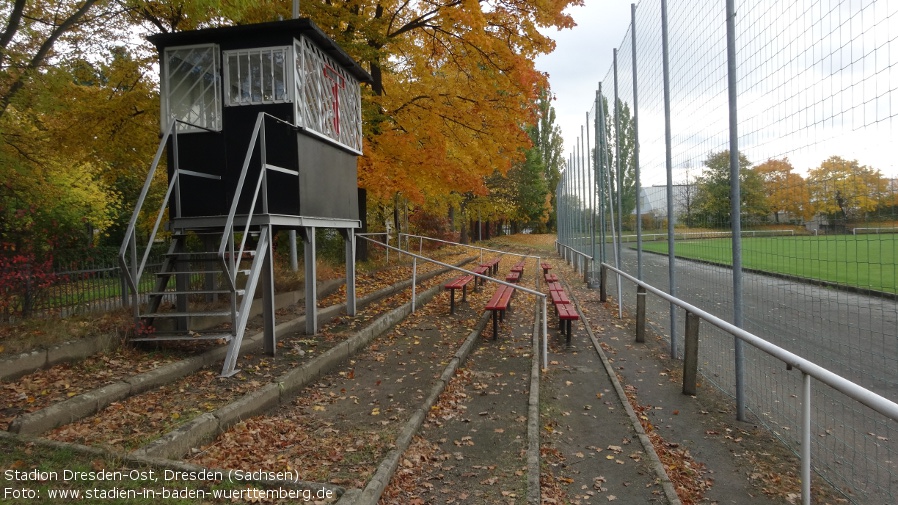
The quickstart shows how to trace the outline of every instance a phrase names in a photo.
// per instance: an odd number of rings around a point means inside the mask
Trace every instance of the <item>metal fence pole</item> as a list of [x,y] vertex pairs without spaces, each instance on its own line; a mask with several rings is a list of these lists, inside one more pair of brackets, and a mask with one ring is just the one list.
[[636,37],[636,4],[631,4],[631,31],[632,53],[633,109],[633,131],[634,139],[633,156],[636,199],[636,224],[637,246],[637,278],[642,279],[643,260],[642,251],[642,216],[639,153],[638,114],[637,56]]
[[[667,11],[667,0],[661,0],[662,44],[662,61],[663,95],[665,123],[665,152],[667,212],[669,294],[676,297],[675,240],[673,187],[671,117],[670,104],[670,84]],[[676,330],[677,326],[676,321],[677,317],[676,306],[671,302],[669,307],[670,317],[670,355],[673,360],[677,358]]]
[[[740,173],[737,125],[737,90],[735,32],[735,11],[734,0],[726,0],[726,11],[727,51],[729,111],[729,141],[730,187],[731,212],[730,217],[732,229],[733,322],[738,328],[743,328],[742,265]],[[744,352],[741,340],[734,338],[735,356],[735,372],[737,415],[738,421],[745,421],[744,366]]]
[[[621,136],[620,133],[620,106],[618,88],[617,55],[617,47],[613,52],[614,102],[615,142],[616,172],[617,206],[618,213],[617,230],[616,257],[616,268],[621,269],[622,245],[621,246],[623,214],[622,211],[622,191],[620,149]],[[618,275],[618,298],[619,318],[623,318],[622,305],[622,289],[620,279]],[[614,217],[612,214],[612,222]]]

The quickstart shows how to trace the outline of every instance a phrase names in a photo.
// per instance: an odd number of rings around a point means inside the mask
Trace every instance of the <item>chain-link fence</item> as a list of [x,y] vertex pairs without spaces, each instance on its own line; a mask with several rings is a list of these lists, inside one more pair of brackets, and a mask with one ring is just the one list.
[[[645,1],[636,6],[632,22],[595,96],[585,97],[586,122],[558,187],[559,242],[599,261],[615,264],[645,281],[895,402],[898,398],[898,165],[895,157],[898,116],[898,1],[762,1],[731,2]],[[898,503],[898,424],[832,389],[814,389],[812,450],[815,470],[856,503]],[[801,376],[758,350],[740,345],[728,334],[702,326],[700,365],[704,377],[726,391],[798,453]],[[649,304],[649,317],[670,339],[671,354],[680,354],[683,315],[657,299]],[[623,307],[635,307],[635,289],[623,283],[620,287]]]

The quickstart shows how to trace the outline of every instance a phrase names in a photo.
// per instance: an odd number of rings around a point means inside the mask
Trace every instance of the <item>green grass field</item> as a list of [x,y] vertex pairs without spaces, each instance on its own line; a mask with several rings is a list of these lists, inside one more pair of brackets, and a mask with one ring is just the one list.
[[[898,234],[865,235],[802,236],[742,238],[743,268],[830,282],[861,288],[898,294]],[[676,241],[675,252],[677,257],[702,260],[728,265],[732,265],[732,247],[730,238]],[[643,250],[667,254],[668,249],[666,241],[643,242]]]

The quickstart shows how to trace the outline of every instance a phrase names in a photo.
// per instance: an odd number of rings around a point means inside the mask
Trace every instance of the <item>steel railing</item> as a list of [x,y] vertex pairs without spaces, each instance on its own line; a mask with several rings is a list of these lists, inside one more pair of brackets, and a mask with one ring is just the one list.
[[[548,369],[547,340],[547,295],[541,292],[478,273],[417,254],[409,252],[397,247],[391,246],[375,240],[368,236],[373,234],[358,234],[357,236],[381,246],[412,258],[412,313],[415,309],[415,290],[418,259],[431,263],[488,281],[513,288],[517,291],[521,291],[535,296],[541,301],[542,335],[542,346],[543,368]],[[524,255],[517,253],[481,248],[484,250],[498,253],[535,258],[535,256]],[[477,248],[478,247],[436,239],[431,239],[447,244]],[[425,239],[429,237],[408,236]],[[538,283],[539,275],[536,276]]]
[[617,274],[619,278],[627,279],[647,292],[652,293],[693,315],[786,364],[788,368],[802,372],[801,454],[801,471],[802,503],[810,504],[811,490],[811,377],[894,421],[898,421],[898,404],[787,350],[771,343],[739,327],[688,303],[634,277],[617,268],[606,263],[602,263],[601,267]]

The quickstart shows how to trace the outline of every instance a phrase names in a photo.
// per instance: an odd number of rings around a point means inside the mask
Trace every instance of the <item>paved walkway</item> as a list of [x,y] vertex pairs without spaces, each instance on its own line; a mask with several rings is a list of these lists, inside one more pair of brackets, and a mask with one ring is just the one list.
[[[555,336],[550,352],[550,374],[544,397],[550,409],[570,415],[554,416],[565,435],[552,437],[556,447],[563,452],[566,465],[560,471],[570,503],[606,503],[612,494],[623,503],[670,503],[671,498],[657,482],[656,470],[662,465],[669,475],[689,475],[700,484],[693,490],[680,492],[683,502],[744,505],[799,503],[798,460],[764,428],[753,422],[736,422],[733,401],[709,385],[700,383],[698,396],[682,395],[682,361],[667,359],[665,352],[666,344],[657,336],[649,336],[646,343],[635,343],[635,329],[627,318],[619,319],[616,305],[600,303],[598,290],[587,290],[581,279],[558,258],[553,263],[579,307],[589,320],[592,336],[581,322],[575,322],[572,345],[567,348],[557,330],[549,332]],[[652,455],[644,455],[637,431],[648,431],[654,437],[660,437],[662,464]],[[596,474],[604,475],[603,492],[592,496]],[[622,405],[621,395],[635,397],[636,409]],[[608,450],[611,445],[620,446],[620,451]],[[645,428],[636,427],[640,417]]]

